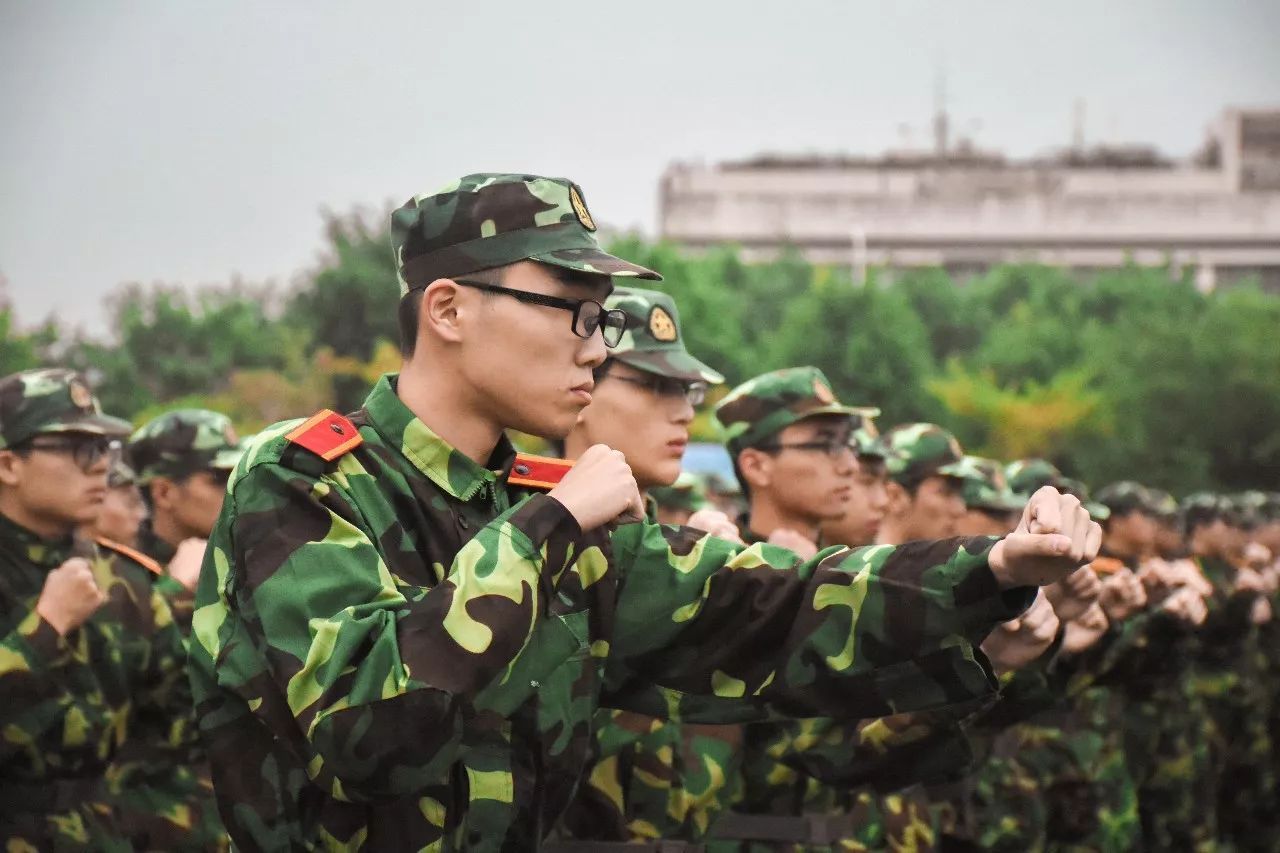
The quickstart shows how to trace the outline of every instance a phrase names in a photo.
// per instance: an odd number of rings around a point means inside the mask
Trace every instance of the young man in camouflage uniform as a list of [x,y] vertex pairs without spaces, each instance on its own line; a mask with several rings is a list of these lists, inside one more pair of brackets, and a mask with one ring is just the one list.
[[114,462],[108,474],[108,489],[101,508],[90,532],[94,536],[104,538],[128,547],[136,547],[138,534],[148,515],[146,504],[137,484],[135,471],[120,458]]
[[[878,801],[869,791],[854,794],[853,789],[870,781],[886,791],[963,766],[969,755],[957,723],[961,711],[937,715],[904,714],[884,719],[855,721],[820,718],[747,726],[744,759],[744,794],[738,812],[715,828],[717,837],[739,839],[743,848],[799,846],[807,850],[836,842],[845,849],[871,849],[909,844],[915,821],[896,795]],[[873,410],[844,407],[836,399],[825,376],[814,367],[775,371],[750,380],[730,393],[716,409],[751,507],[742,527],[744,538],[777,540],[780,529],[812,551],[817,543],[806,543],[822,525],[844,515],[857,487],[852,478],[858,469],[862,431],[866,443],[874,433]],[[888,450],[867,445],[868,452],[883,456]]]
[[591,749],[591,719],[602,705],[673,718],[744,719],[767,713],[868,715],[990,694],[992,674],[972,644],[1034,599],[1026,581],[1053,582],[1090,555],[1097,531],[1071,500],[1049,491],[1038,495],[1018,532],[1002,540],[955,540],[903,550],[828,551],[805,563],[779,548],[735,546],[689,529],[614,521],[644,514],[636,484],[621,454],[597,444],[556,483],[556,470],[518,459],[503,433],[508,428],[553,438],[566,435],[591,399],[592,373],[625,330],[626,313],[603,311],[613,276],[655,276],[601,251],[580,189],[569,181],[521,175],[472,175],[407,203],[392,215],[393,246],[404,295],[400,308],[404,369],[379,381],[353,419],[327,412],[260,432],[233,474],[197,590],[190,671],[221,810],[237,848],[326,847],[381,850],[536,847],[570,799]]
[[860,419],[860,423],[854,430],[851,438],[857,457],[858,466],[851,483],[852,487],[844,516],[838,519],[823,521],[821,525],[821,541],[830,544],[841,544],[853,547],[870,545],[875,542],[885,518],[889,504],[886,452],[871,414],[867,414]]
[[[137,549],[163,568],[152,577],[156,588],[165,596],[184,635],[190,634],[195,587],[208,536],[220,510],[229,475],[242,450],[229,418],[219,413],[200,409],[182,409],[162,414],[140,427],[130,438],[125,452],[135,469],[150,513],[138,534]],[[170,850],[205,851],[226,848],[227,839],[218,816],[208,769],[202,759],[178,761],[162,744],[131,744],[122,753],[114,771],[132,779],[129,790],[116,801],[122,823],[139,846]],[[196,725],[191,711],[184,725]]]
[[130,438],[125,452],[135,471],[151,514],[138,534],[138,549],[169,569],[157,582],[184,628],[189,628],[194,586],[199,572],[189,570],[190,554],[201,555],[223,504],[228,479],[243,450],[228,416],[204,409],[181,409],[162,414],[140,427]]
[[3,650],[0,659],[0,831],[6,850],[130,850],[109,802],[130,780],[108,775],[109,765],[123,747],[134,742],[165,742],[176,755],[188,755],[195,742],[194,728],[170,724],[191,714],[182,640],[165,600],[152,589],[148,571],[123,549],[91,541],[78,532],[94,522],[106,492],[108,471],[130,424],[104,415],[82,376],[69,370],[44,368],[0,378],[0,615]]
[[[644,850],[643,843],[665,838],[664,852],[673,853],[679,848],[672,840],[699,841],[735,792],[740,727],[667,721],[629,711],[601,709],[597,714],[598,759],[562,821],[568,838],[592,841],[591,850],[608,850],[614,841],[622,850]],[[708,385],[723,382],[722,376],[687,352],[674,300],[665,293],[634,288],[617,288],[604,305],[609,309],[627,312],[627,329],[604,363],[593,371],[594,385],[591,405],[583,409],[563,445],[567,459],[577,458],[599,443],[623,452],[640,492],[647,497],[686,478],[686,499],[695,495],[696,482],[679,471],[695,409],[705,398]],[[731,540],[738,538],[730,521],[721,513],[689,505],[681,521]],[[662,518],[659,506],[649,506],[651,521]],[[575,849],[570,843],[556,849]]]
[[966,454],[961,463],[962,474],[964,482],[962,494],[966,509],[965,515],[959,526],[961,535],[1001,535],[1016,526],[1018,516],[1025,502],[1009,488],[1004,473],[1004,467],[996,460]]

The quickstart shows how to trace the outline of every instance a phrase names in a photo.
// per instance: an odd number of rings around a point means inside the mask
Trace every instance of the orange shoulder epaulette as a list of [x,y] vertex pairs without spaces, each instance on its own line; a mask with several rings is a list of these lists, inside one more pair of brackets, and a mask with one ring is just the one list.
[[572,461],[549,457],[518,453],[514,461],[507,482],[511,485],[550,491],[558,484],[573,466]]
[[133,548],[103,537],[95,536],[94,540],[100,546],[106,549],[122,555],[142,566],[156,575],[163,576],[165,572],[164,568],[154,559]]
[[1113,575],[1127,568],[1125,564],[1120,560],[1112,557],[1098,557],[1089,565],[1096,574],[1104,576]]
[[285,438],[290,442],[306,449],[319,456],[328,463],[359,446],[363,440],[357,428],[351,421],[331,410],[325,409],[315,414],[289,433]]

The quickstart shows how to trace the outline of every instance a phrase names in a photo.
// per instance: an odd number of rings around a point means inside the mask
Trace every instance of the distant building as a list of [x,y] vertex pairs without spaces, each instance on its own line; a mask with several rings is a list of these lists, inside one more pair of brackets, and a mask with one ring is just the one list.
[[1227,110],[1204,149],[1190,161],[1173,162],[1144,147],[1077,147],[1045,159],[1015,161],[962,144],[948,147],[944,129],[933,152],[890,153],[877,158],[764,156],[710,167],[675,163],[663,174],[660,191],[660,231],[663,237],[696,250],[724,243],[738,244],[751,261],[775,257],[784,246],[794,246],[815,263],[851,265],[858,276],[869,265],[893,267],[939,265],[959,273],[977,271],[998,263],[1028,261],[1088,269],[1114,267],[1127,262],[1192,268],[1203,289],[1256,274],[1268,289],[1280,290],[1280,110]]

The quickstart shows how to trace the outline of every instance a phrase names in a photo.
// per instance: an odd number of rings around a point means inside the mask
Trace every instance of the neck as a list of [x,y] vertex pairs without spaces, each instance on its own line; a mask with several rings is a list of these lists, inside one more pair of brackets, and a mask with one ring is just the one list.
[[44,539],[58,539],[70,535],[76,526],[61,520],[53,520],[31,512],[19,502],[15,500],[12,493],[0,490],[0,513],[14,523]]
[[784,528],[792,530],[809,539],[816,544],[819,539],[820,532],[819,528],[820,520],[798,514],[778,504],[767,494],[757,494],[753,492],[748,516],[750,531],[760,537],[767,538],[775,531]]
[[482,465],[488,461],[502,434],[503,426],[477,409],[462,383],[440,382],[440,370],[431,371],[426,368],[426,358],[413,358],[404,363],[397,384],[397,395],[416,417],[449,445],[477,463]]
[[564,458],[571,460],[579,459],[584,452],[592,445],[587,437],[583,435],[581,429],[575,428],[564,440]]
[[890,515],[885,517],[876,536],[876,545],[897,545],[909,541],[906,529],[899,517]]
[[152,533],[160,540],[175,548],[188,537],[178,526],[175,520],[166,512],[152,515],[151,524]]

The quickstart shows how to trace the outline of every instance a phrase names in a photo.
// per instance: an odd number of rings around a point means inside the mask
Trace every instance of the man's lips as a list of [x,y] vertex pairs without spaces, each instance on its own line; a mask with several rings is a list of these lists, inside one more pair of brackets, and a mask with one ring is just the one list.
[[584,382],[570,389],[570,394],[585,406],[590,404],[592,400],[592,396],[591,392],[594,387],[594,382]]

